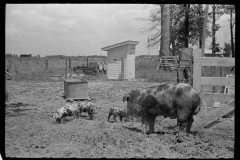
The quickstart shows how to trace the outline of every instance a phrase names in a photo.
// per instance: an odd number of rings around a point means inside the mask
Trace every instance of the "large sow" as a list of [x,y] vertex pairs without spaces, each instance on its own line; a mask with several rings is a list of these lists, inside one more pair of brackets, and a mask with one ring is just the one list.
[[159,116],[169,117],[173,119],[177,117],[177,124],[179,127],[178,135],[186,128],[186,132],[190,132],[191,127],[194,120],[192,115],[196,115],[199,112],[202,105],[205,105],[201,98],[199,94],[193,87],[188,84],[182,83],[174,83],[168,84],[164,83],[159,85],[140,90],[134,90],[123,97],[123,102],[127,102],[127,111],[128,115],[131,115],[135,117],[142,117],[142,125],[144,134],[145,134],[145,129],[143,125],[149,126],[149,134],[154,133],[154,125],[156,117]]

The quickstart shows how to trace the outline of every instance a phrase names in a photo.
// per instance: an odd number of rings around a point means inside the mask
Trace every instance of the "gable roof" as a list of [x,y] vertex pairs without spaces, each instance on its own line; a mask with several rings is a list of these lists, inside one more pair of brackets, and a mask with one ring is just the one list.
[[128,44],[131,44],[136,45],[140,43],[137,41],[133,41],[127,40],[129,41],[126,41],[112,45],[101,48],[101,50],[106,51],[110,49],[114,48]]

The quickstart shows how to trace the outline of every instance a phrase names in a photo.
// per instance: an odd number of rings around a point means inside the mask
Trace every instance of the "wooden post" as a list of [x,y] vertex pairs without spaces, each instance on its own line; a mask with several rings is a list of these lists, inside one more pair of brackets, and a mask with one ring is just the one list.
[[124,61],[122,56],[121,58],[121,81],[123,81],[124,77]]
[[202,44],[202,57],[204,57],[205,47],[205,41],[206,37],[205,39],[206,35],[207,22],[208,16],[208,11],[209,5],[208,4],[206,5],[205,14],[204,25],[203,29]]
[[[10,80],[13,79],[12,75],[8,72],[5,70],[5,75],[7,75],[5,79],[6,84],[5,85],[5,100],[10,101],[8,100],[13,99],[13,96],[10,89]],[[9,81],[8,77],[11,77]]]
[[14,69],[13,65],[14,63],[14,59],[12,55],[11,60],[11,68],[10,72],[12,76],[12,80],[14,80]]
[[47,72],[48,68],[48,59],[46,57],[46,67],[45,69]]
[[18,72],[16,65],[15,66],[15,73],[19,73]]
[[201,67],[202,53],[201,55],[202,50],[200,49],[195,49],[193,52],[194,63],[193,64],[193,86],[200,94],[201,92]]
[[72,75],[71,63],[71,58],[69,58],[69,69]]
[[13,58],[11,56],[9,59],[9,69],[8,71],[12,76],[13,72]]
[[71,58],[69,58],[69,69],[71,69]]
[[177,83],[180,83],[179,73],[180,71],[180,62],[177,67]]
[[68,75],[68,71],[67,58],[66,61],[66,68],[65,79],[67,79]]
[[11,74],[12,66],[12,58],[9,58],[9,71]]
[[[189,82],[190,85],[193,86],[193,66],[189,68],[190,75],[189,76],[190,79]],[[192,60],[191,63],[192,65]]]

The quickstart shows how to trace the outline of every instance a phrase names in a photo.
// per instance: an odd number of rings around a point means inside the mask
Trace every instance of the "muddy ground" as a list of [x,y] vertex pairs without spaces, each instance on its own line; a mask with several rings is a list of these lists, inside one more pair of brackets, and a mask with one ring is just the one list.
[[[74,157],[81,158],[100,158],[104,157],[109,158],[200,158],[234,158],[234,122],[230,121],[220,123],[214,127],[209,129],[200,129],[195,127],[193,122],[192,134],[188,134],[183,137],[183,142],[176,141],[175,134],[177,130],[175,127],[177,123],[176,119],[172,119],[160,117],[157,118],[155,126],[155,133],[151,135],[143,135],[141,132],[141,123],[137,122],[125,122],[121,123],[118,117],[116,124],[107,122],[109,108],[114,106],[123,107],[122,99],[123,95],[133,89],[156,85],[158,83],[134,82],[134,84],[129,82],[109,81],[102,82],[88,82],[89,94],[99,109],[93,121],[85,114],[79,119],[75,120],[70,117],[64,124],[59,124],[55,122],[52,116],[55,111],[66,103],[63,97],[63,82],[12,82],[11,87],[11,91],[15,98],[10,102],[6,102],[5,109],[5,153],[6,157],[16,157],[21,158],[25,157],[30,158],[41,157],[68,158]],[[196,116],[201,116],[202,111]],[[113,117],[109,120],[113,121]]]

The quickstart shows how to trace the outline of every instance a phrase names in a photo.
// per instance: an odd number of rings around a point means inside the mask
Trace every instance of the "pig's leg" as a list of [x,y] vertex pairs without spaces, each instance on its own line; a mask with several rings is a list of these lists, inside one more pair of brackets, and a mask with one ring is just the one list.
[[189,133],[190,133],[190,132],[192,125],[193,121],[194,123],[193,115],[191,115],[188,119],[188,123],[186,128],[186,132]]
[[152,116],[148,118],[149,130],[149,134],[153,134],[154,132],[154,127],[156,116]]
[[109,113],[108,118],[108,123],[111,116],[111,113]]
[[122,121],[123,116],[119,116],[121,123]]
[[187,120],[179,121],[178,119],[178,130],[177,141],[182,142],[183,140],[182,139],[184,130],[186,127],[188,123],[187,124]]
[[117,122],[115,113],[114,116],[114,121]]

